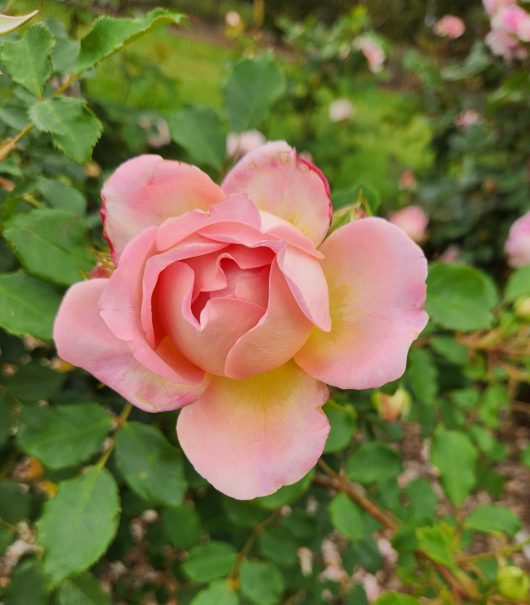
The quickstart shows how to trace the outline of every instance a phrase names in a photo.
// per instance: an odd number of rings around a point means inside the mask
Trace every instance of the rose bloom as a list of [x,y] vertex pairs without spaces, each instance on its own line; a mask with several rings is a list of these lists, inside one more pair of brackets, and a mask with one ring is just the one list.
[[420,243],[426,239],[426,230],[428,223],[428,219],[425,213],[421,207],[413,205],[411,205],[390,214],[389,217],[390,222],[399,227],[414,241]]
[[232,158],[237,158],[252,151],[266,142],[265,136],[259,130],[250,130],[239,133],[229,133],[227,139],[226,147],[227,155]]
[[530,14],[517,4],[516,0],[482,0],[491,20],[491,30],[484,39],[494,55],[501,56],[504,60],[509,62],[515,59],[525,59],[528,55],[528,51],[521,42],[530,42]]
[[434,26],[434,31],[437,35],[451,39],[456,39],[462,36],[465,31],[465,25],[462,19],[456,16],[450,15],[446,15],[439,19]]
[[354,47],[361,51],[367,60],[370,71],[376,73],[382,71],[385,58],[385,54],[384,50],[378,42],[373,38],[367,35],[358,36],[354,41]]
[[181,408],[177,424],[178,441],[196,470],[220,491],[242,500],[267,495],[302,478],[321,456],[330,426],[322,407],[328,399],[327,384],[350,389],[378,387],[403,375],[409,347],[428,321],[424,306],[427,263],[422,251],[397,227],[380,218],[365,218],[345,225],[328,236],[331,216],[330,189],[322,173],[285,143],[273,141],[244,156],[219,186],[197,167],[151,155],[140,156],[121,165],[104,185],[102,215],[115,266],[111,275],[74,284],[65,295],[53,329],[59,356],[82,368],[146,412],[158,412]]
[[516,268],[521,266],[530,265],[530,211],[513,223],[509,231],[508,238],[505,245],[505,251],[508,257],[508,264],[512,267]]

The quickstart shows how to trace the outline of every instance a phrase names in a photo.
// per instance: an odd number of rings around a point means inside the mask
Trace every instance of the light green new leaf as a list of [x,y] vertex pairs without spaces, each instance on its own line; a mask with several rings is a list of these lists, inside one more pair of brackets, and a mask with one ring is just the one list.
[[185,107],[169,117],[169,125],[173,139],[180,145],[187,150],[193,160],[200,164],[205,164],[220,170],[224,162],[226,151],[226,129],[215,109],[207,106],[196,106]]
[[55,283],[68,286],[83,278],[83,272],[87,272],[94,266],[94,259],[88,250],[87,225],[79,215],[64,210],[44,209],[37,209],[27,213],[14,215],[5,225],[4,235],[20,262],[28,272],[36,276]]
[[450,329],[466,331],[485,329],[491,326],[493,319],[492,311],[497,303],[497,295],[494,283],[488,275],[470,266],[444,263],[430,264],[427,285],[427,299],[426,308],[432,319],[443,326]]
[[44,465],[52,469],[57,469],[75,466],[85,461],[99,451],[104,440],[112,425],[112,417],[104,408],[97,404],[88,403],[86,404],[64,405],[48,408],[44,408],[32,406],[25,406],[21,412],[19,429],[17,433],[17,440],[22,450],[42,461]]
[[433,527],[421,527],[416,530],[416,535],[418,542],[419,549],[429,556],[432,560],[442,564],[451,569],[456,569],[456,564],[451,554],[451,539],[452,537],[446,527],[437,526]]
[[85,570],[100,558],[107,549],[115,534],[118,526],[120,505],[117,486],[111,474],[104,468],[91,467],[78,477],[60,483],[57,495],[45,505],[44,512],[36,524],[38,542],[44,549],[44,570],[52,587],[68,577]]
[[513,272],[508,280],[506,287],[505,296],[506,300],[513,301],[520,297],[530,296],[530,265],[519,268],[514,272]]
[[225,87],[225,106],[230,126],[234,131],[239,132],[257,127],[266,117],[273,103],[284,93],[286,85],[284,76],[273,57],[272,53],[267,53],[255,59],[243,59],[235,65],[229,77]]
[[40,9],[37,9],[27,14],[18,16],[12,16],[8,15],[0,14],[0,35],[4,35],[13,31],[27,23],[35,16],[40,12]]
[[271,563],[265,562],[250,561],[246,560],[241,565],[239,576],[242,595],[251,602],[257,605],[276,605],[280,603],[282,594],[284,590],[284,583],[282,575],[276,566]]
[[366,529],[362,516],[358,508],[345,493],[339,493],[330,503],[328,509],[331,521],[334,527],[347,538],[353,542],[361,541],[365,537]]
[[476,469],[477,451],[470,439],[465,433],[445,429],[441,426],[436,429],[431,446],[431,462],[441,471],[441,481],[445,492],[451,502],[456,506],[460,506],[465,500],[476,483]]
[[373,605],[420,605],[420,601],[417,599],[409,595],[392,592],[387,592],[381,596],[376,599],[373,603]]
[[121,474],[130,487],[141,497],[155,504],[163,504],[171,506],[181,505],[187,486],[184,475],[182,458],[179,451],[168,442],[159,430],[152,426],[138,422],[128,422],[123,426],[118,435],[116,446],[116,463]]
[[165,9],[157,8],[138,18],[119,18],[107,16],[99,17],[94,23],[93,27],[81,41],[81,46],[74,73],[78,74],[94,67],[101,61],[111,56],[138,37],[164,25],[181,23],[182,15]]
[[509,509],[505,507],[496,505],[485,504],[477,507],[471,511],[464,521],[464,527],[480,532],[487,533],[505,533],[512,538],[521,527],[521,523],[518,517]]
[[52,72],[52,66],[49,53],[54,45],[54,39],[50,30],[42,23],[32,25],[20,39],[15,41],[4,41],[1,47],[1,55],[2,63],[15,82],[23,86],[38,98],[42,97],[45,85]]
[[99,582],[93,576],[88,573],[84,573],[80,575],[62,582],[57,592],[57,597],[58,605],[111,605],[111,599],[103,590]]
[[51,339],[53,322],[61,300],[61,296],[54,287],[28,275],[23,270],[8,274],[0,274],[0,327],[17,336],[28,334],[43,339]]
[[238,605],[239,601],[237,594],[231,589],[225,581],[218,581],[211,584],[209,587],[202,590],[197,594],[191,602],[191,605]]
[[237,554],[234,548],[229,544],[222,542],[211,541],[206,544],[196,546],[190,550],[188,559],[184,562],[182,566],[186,574],[193,580],[197,582],[208,582],[226,576],[232,568],[236,560]]
[[40,131],[51,134],[53,143],[57,147],[73,160],[82,164],[90,161],[92,150],[102,134],[103,127],[99,119],[88,110],[84,99],[60,96],[37,103],[30,107],[29,114],[31,121]]

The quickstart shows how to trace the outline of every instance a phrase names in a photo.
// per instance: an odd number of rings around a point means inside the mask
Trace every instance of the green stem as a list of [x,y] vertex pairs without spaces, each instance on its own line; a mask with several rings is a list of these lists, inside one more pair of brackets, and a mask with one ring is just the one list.
[[121,413],[117,419],[117,425],[115,430],[111,438],[111,442],[106,450],[104,451],[96,464],[97,468],[101,469],[105,466],[115,446],[117,436],[121,428],[125,423],[131,412],[133,407],[131,403],[127,403],[123,409]]

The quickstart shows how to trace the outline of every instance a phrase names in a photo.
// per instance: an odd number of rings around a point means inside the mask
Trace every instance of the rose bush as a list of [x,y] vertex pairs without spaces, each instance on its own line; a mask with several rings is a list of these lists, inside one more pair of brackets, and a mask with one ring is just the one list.
[[246,155],[228,174],[220,188],[199,168],[153,155],[138,156],[119,167],[103,187],[102,218],[116,268],[111,275],[75,284],[66,294],[56,319],[54,335],[60,357],[88,371],[144,411],[153,412],[182,408],[176,427],[180,444],[197,471],[223,493],[243,500],[265,495],[302,478],[321,456],[330,426],[321,408],[328,398],[327,384],[346,389],[363,389],[380,386],[403,375],[409,346],[428,322],[424,308],[427,262],[420,248],[399,228],[380,218],[365,218],[341,227],[326,238],[331,222],[330,190],[322,173],[283,142],[273,142]]

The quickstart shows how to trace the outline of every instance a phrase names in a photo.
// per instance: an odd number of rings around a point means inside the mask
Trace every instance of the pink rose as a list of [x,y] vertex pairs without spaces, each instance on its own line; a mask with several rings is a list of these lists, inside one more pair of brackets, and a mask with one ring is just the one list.
[[529,54],[523,43],[530,41],[530,14],[517,4],[516,0],[484,0],[484,5],[491,18],[491,31],[487,34],[485,41],[495,55],[501,56],[504,60],[509,62],[515,59],[525,59]]
[[363,54],[368,63],[369,68],[371,72],[376,73],[382,71],[385,59],[385,52],[381,45],[373,38],[367,35],[358,36],[354,41],[354,47],[360,50]]
[[433,30],[437,35],[451,39],[456,39],[462,36],[465,31],[465,25],[462,19],[456,16],[450,15],[445,15],[435,23]]
[[399,229],[380,218],[367,218],[345,225],[327,237],[331,215],[329,186],[322,173],[283,142],[272,142],[245,156],[226,177],[220,188],[196,167],[152,155],[141,156],[122,164],[104,185],[102,216],[116,266],[111,276],[76,283],[66,294],[55,322],[54,335],[60,357],[86,370],[141,409],[152,412],[182,408],[176,425],[180,444],[196,470],[222,492],[241,500],[266,495],[305,476],[321,456],[330,426],[322,408],[328,397],[327,383],[341,388],[366,389],[397,379],[405,369],[408,348],[428,321],[424,308],[427,267],[423,252]]
[[390,222],[399,227],[414,241],[420,243],[426,239],[426,230],[428,223],[428,219],[421,207],[412,205],[390,214],[389,217]]
[[512,267],[516,268],[521,266],[530,265],[530,211],[529,211],[513,223],[509,231],[508,238],[505,245],[505,251],[508,256],[508,264]]

